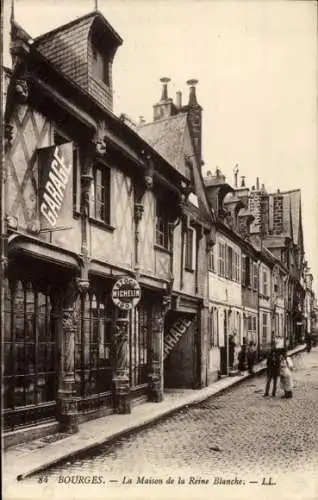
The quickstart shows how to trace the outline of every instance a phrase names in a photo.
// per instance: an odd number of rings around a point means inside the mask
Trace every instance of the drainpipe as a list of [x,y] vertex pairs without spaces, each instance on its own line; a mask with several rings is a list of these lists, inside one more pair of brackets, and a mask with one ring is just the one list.
[[[257,313],[258,317],[257,326],[257,335],[258,341],[257,352],[258,360],[260,360],[260,280],[261,259],[261,257],[258,262],[258,283],[257,294],[258,292],[257,299]],[[260,258],[262,252],[263,248],[263,239],[261,234],[260,242]]]

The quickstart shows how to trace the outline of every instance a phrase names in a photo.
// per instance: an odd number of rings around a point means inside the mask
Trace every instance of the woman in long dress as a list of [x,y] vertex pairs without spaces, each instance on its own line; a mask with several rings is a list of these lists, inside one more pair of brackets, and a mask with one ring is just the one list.
[[288,357],[286,352],[283,352],[281,359],[280,368],[280,383],[281,387],[284,392],[283,398],[292,398],[293,394],[293,382],[291,372],[293,369],[293,365],[291,360],[292,359]]

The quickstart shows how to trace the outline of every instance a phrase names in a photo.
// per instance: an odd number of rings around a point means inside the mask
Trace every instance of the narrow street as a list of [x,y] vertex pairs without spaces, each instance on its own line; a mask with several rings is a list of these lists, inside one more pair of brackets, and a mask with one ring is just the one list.
[[[135,492],[137,499],[145,490],[144,486],[153,481],[152,488],[159,497],[159,486],[164,487],[169,476],[175,480],[174,488],[185,488],[192,485],[195,498],[209,498],[208,489],[218,499],[221,490],[226,498],[245,498],[243,488],[259,488],[259,494],[282,498],[286,497],[276,495],[279,488],[290,486],[290,491],[286,498],[296,498],[302,492],[301,498],[318,498],[318,437],[318,349],[314,348],[310,354],[304,353],[295,358],[294,387],[294,398],[290,400],[280,399],[281,392],[274,398],[263,398],[264,376],[248,380],[230,391],[192,407],[188,407],[155,425],[93,451],[90,455],[63,464],[23,481],[26,486],[35,486],[46,480],[45,488],[61,486],[61,491],[68,491],[77,498],[75,484],[60,484],[75,482],[83,495],[92,489],[98,495],[98,485],[79,484],[84,480],[79,477],[103,476],[101,480],[110,494],[100,496],[106,498],[121,498],[125,491]],[[178,484],[179,477],[184,479],[185,484]],[[265,481],[275,485],[261,485]],[[237,487],[221,481],[230,481]]]

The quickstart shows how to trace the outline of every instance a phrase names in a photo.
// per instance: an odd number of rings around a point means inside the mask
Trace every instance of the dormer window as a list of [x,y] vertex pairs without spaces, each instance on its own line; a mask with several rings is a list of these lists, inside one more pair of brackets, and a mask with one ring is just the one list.
[[110,84],[109,65],[109,61],[107,57],[103,54],[95,47],[93,47],[92,52],[93,52],[92,69],[92,76],[98,81],[102,81],[105,85],[109,86]]

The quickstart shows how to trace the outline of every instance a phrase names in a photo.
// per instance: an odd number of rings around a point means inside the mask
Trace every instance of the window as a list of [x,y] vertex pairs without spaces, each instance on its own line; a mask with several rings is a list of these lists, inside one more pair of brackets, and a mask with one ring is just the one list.
[[209,271],[215,272],[215,259],[214,248],[216,247],[211,247],[213,248],[209,251],[208,262],[208,267]]
[[10,283],[5,294],[4,328],[3,359],[4,363],[3,382],[4,426],[12,429],[39,419],[44,415],[52,416],[56,410],[52,404],[56,399],[57,383],[56,358],[56,315],[60,294],[59,290],[38,283],[18,281]]
[[268,315],[265,313],[263,313],[262,318],[262,339],[263,343],[265,343],[267,342],[268,328]]
[[188,227],[186,231],[185,248],[185,268],[189,270],[191,270],[195,269],[195,232],[193,228],[189,227]]
[[253,263],[253,290],[258,290],[258,265],[257,263]]
[[151,305],[140,304],[135,308],[132,311],[129,348],[130,348],[130,382],[133,387],[139,386],[148,383],[150,348],[150,328],[152,313]]
[[256,322],[256,316],[249,315],[247,322],[248,338],[248,340],[252,340],[255,341],[256,339],[256,329],[257,331]]
[[170,251],[169,230],[169,215],[165,205],[162,200],[157,200],[156,207],[156,245],[157,245]]
[[110,391],[112,387],[112,366],[113,360],[111,359],[112,345],[112,313],[113,305],[109,295],[101,293],[97,290],[91,294],[87,293],[80,300],[80,305],[79,309],[81,313],[80,322],[80,327],[76,329],[74,351],[75,349],[75,384],[77,396],[85,397]]
[[267,297],[268,295],[268,274],[266,270],[263,270],[263,295]]
[[93,172],[92,194],[91,199],[91,211],[90,215],[95,219],[110,224],[110,170],[102,164],[98,164],[94,167]]
[[250,263],[250,258],[247,256],[243,256],[242,259],[242,285],[245,286],[250,286],[251,282],[251,271],[252,271]]
[[231,279],[232,281],[233,277],[233,251],[232,247],[228,246],[227,247],[227,267],[226,274],[227,278]]
[[218,246],[219,250],[218,257],[218,273],[220,276],[224,276],[225,274],[225,244],[221,242],[219,242]]
[[219,327],[218,320],[218,310],[216,307],[212,307],[211,311],[210,312],[210,346],[213,347],[218,346],[218,331]]
[[238,253],[234,251],[234,273],[233,278],[236,282],[240,282],[240,258],[239,253]]
[[109,66],[109,62],[108,58],[94,47],[93,48],[93,53],[92,72],[92,76],[97,80],[102,82],[109,87],[110,81]]

